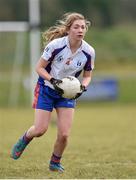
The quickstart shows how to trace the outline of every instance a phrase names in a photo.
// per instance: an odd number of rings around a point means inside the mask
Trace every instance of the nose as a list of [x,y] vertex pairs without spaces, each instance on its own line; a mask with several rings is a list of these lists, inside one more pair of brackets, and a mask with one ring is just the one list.
[[82,33],[83,31],[82,27],[79,27],[79,32]]
[[80,27],[80,31],[83,31],[83,29],[84,28]]

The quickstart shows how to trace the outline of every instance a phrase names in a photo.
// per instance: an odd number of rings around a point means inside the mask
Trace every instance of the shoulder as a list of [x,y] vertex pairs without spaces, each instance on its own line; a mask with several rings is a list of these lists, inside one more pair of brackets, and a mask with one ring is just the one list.
[[95,56],[95,50],[90,44],[83,40],[82,50],[86,53],[90,55],[91,56]]
[[66,45],[66,42],[65,37],[63,37],[55,39],[50,42],[49,42],[47,46],[49,46],[55,48],[55,49],[58,48],[62,47]]
[[42,56],[44,59],[48,60],[52,57],[54,57],[56,55],[66,47],[65,38],[66,37],[62,37],[62,38],[55,39],[48,43],[44,49]]

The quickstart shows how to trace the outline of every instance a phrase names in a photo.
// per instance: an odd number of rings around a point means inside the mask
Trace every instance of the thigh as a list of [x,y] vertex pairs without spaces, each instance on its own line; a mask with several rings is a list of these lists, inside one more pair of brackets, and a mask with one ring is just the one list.
[[72,124],[74,113],[74,108],[58,108],[56,109],[57,115],[58,118],[57,118],[58,134],[62,134],[69,135]]
[[33,108],[38,109],[44,110],[47,111],[52,111],[54,106],[54,98],[53,98],[50,96],[49,95],[48,88],[42,85],[38,84],[37,83],[34,94]]
[[51,112],[49,111],[44,110],[40,109],[36,109],[35,112],[35,119],[34,124],[37,129],[47,129],[49,122],[51,118]]

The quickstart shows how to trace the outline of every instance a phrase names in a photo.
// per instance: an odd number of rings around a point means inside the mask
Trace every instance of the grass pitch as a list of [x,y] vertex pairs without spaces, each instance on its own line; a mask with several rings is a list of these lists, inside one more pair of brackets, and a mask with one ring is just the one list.
[[[0,109],[0,178],[42,178],[61,179],[69,178],[67,179],[82,178],[90,179],[99,178],[115,178],[113,179],[121,178],[136,179],[136,118],[136,104],[123,104],[123,105],[111,103],[102,103],[98,105],[94,104],[82,105],[77,106],[69,143],[62,160],[62,164],[64,165],[66,170],[63,174],[57,173],[53,173],[48,170],[48,164],[52,151],[53,144],[55,140],[56,133],[56,129],[54,121],[51,123],[47,133],[43,136],[32,141],[31,143],[19,160],[12,160],[10,157],[10,152],[13,145],[24,132],[33,122],[33,110],[29,109]],[[55,116],[53,113],[53,120],[55,120]]]

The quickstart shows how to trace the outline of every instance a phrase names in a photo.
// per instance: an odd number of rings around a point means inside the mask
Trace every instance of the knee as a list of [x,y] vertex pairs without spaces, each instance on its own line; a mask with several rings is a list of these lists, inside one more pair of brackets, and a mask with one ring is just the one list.
[[60,142],[64,144],[68,142],[68,136],[69,138],[68,134],[64,133],[60,135],[59,140]]
[[42,129],[38,128],[35,128],[35,137],[39,137],[43,135],[47,130],[47,128]]

